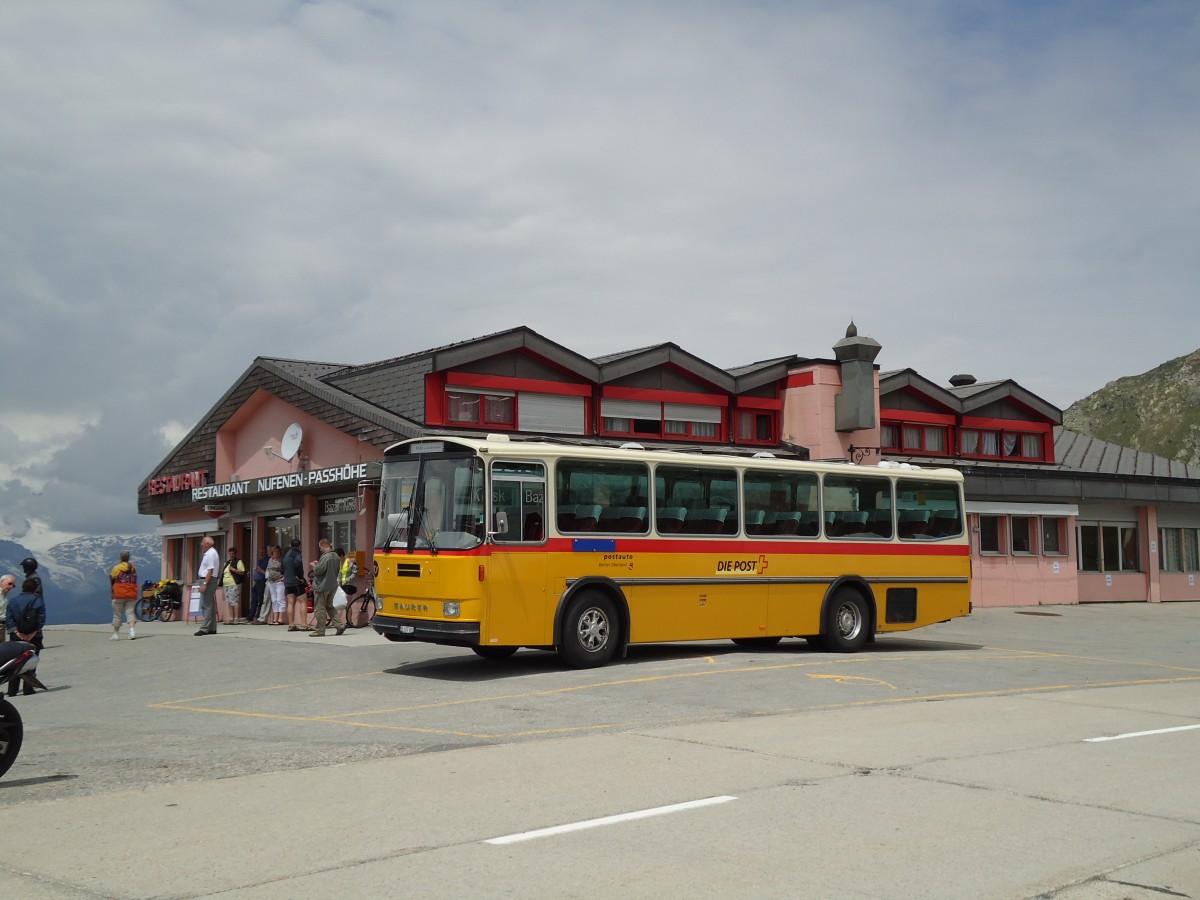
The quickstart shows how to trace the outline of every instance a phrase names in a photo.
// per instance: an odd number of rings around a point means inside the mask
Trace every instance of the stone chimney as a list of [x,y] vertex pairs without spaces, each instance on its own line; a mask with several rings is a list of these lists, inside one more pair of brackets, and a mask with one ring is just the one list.
[[840,368],[841,392],[835,396],[835,428],[839,433],[876,428],[874,362],[881,349],[881,345],[870,337],[859,337],[856,325],[852,321],[847,329],[845,338],[834,345],[833,350]]

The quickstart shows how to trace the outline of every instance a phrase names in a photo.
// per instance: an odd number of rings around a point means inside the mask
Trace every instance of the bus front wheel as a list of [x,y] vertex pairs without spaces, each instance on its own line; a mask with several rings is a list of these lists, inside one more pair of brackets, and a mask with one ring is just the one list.
[[868,636],[869,618],[867,605],[861,595],[852,590],[842,590],[835,595],[829,608],[826,629],[821,638],[826,650],[834,652],[847,653],[859,651],[865,644]]
[[589,668],[603,665],[611,659],[615,652],[617,640],[617,624],[615,607],[610,599],[598,591],[591,590],[582,592],[571,601],[563,621],[562,639],[558,649],[563,658],[574,668]]

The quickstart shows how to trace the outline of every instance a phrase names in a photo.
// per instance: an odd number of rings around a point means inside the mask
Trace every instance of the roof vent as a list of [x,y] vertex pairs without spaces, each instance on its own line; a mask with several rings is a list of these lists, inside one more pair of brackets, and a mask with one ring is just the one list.
[[952,386],[957,387],[969,386],[975,384],[977,380],[974,375],[966,374],[956,374],[949,379],[949,382]]
[[622,450],[641,451],[645,450],[645,447],[641,444],[634,442],[627,442],[620,444],[618,449]]

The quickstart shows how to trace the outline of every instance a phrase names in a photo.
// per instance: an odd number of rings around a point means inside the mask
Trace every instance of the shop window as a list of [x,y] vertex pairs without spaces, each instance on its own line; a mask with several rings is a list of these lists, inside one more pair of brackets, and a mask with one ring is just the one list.
[[1081,523],[1078,528],[1079,560],[1079,571],[1109,573],[1127,571],[1139,571],[1139,544],[1137,528],[1132,525],[1120,525]]
[[447,419],[452,424],[502,426],[513,427],[515,422],[515,400],[513,396],[494,393],[482,393],[459,391],[448,391],[447,396]]
[[1012,516],[1010,520],[1011,536],[1011,546],[1013,554],[1024,555],[1036,553],[1036,527],[1037,521],[1036,517],[1020,516]]
[[1004,516],[979,515],[979,544],[981,554],[994,555],[1003,554],[1005,545],[1004,538]]
[[1042,517],[1041,524],[1042,553],[1046,555],[1066,555],[1067,551],[1065,539],[1066,535],[1066,519],[1062,517]]
[[1160,540],[1160,562],[1162,571],[1179,573],[1200,571],[1200,529],[1192,528],[1161,528],[1159,532]]
[[1164,528],[1159,530],[1160,556],[1160,567],[1163,572],[1183,572],[1181,548],[1181,530]]

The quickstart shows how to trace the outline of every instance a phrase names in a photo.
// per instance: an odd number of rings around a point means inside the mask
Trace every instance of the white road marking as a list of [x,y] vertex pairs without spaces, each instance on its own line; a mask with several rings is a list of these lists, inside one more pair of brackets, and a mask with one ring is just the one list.
[[694,809],[734,801],[736,797],[725,795],[604,817],[503,836],[486,840],[484,844],[505,845],[582,830]]
[[1118,735],[1085,739],[1085,742],[1102,742],[1156,735],[1200,729],[1200,725],[1189,725],[1162,729],[1122,734]]

